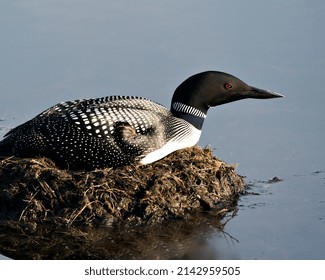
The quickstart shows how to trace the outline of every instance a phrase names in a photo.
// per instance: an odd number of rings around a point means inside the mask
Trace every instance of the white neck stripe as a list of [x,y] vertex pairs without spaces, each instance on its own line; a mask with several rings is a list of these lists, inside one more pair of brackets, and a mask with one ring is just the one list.
[[174,102],[172,105],[172,107],[175,111],[183,113],[185,113],[196,116],[202,118],[206,118],[206,114],[205,114],[199,110],[195,108],[185,104],[177,102]]

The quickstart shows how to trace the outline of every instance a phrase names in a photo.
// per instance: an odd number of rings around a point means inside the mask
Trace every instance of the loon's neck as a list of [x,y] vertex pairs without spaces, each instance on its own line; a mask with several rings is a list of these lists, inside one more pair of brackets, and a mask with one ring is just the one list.
[[191,106],[178,102],[173,102],[171,107],[171,111],[174,116],[183,119],[191,124],[196,128],[200,130],[202,129],[203,124],[205,117],[206,119],[206,114],[199,110]]

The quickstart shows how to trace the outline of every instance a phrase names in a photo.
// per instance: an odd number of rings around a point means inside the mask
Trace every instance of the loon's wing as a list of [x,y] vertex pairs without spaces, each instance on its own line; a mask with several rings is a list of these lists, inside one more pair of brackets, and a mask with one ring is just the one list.
[[36,117],[52,116],[75,112],[78,113],[89,113],[96,109],[103,108],[117,108],[124,109],[122,108],[137,109],[157,110],[161,112],[166,111],[166,108],[158,103],[142,97],[134,96],[118,96],[108,96],[100,98],[86,99],[80,99],[72,101],[61,102],[53,106],[42,112],[38,115]]
[[170,113],[165,107],[155,102],[145,98],[130,96],[111,96],[101,98],[63,102],[56,105],[43,112],[36,117],[45,117],[54,118],[58,117],[67,119],[70,122],[75,124],[80,129],[85,130],[90,134],[96,135],[100,137],[105,137],[112,136],[115,132],[118,126],[127,124],[133,128],[137,134],[146,134],[147,130],[152,130],[158,123],[162,119],[166,118]]
[[82,116],[82,122],[88,124],[96,123],[97,119],[103,121],[105,120],[115,122],[116,118],[115,113],[125,111],[129,113],[133,110],[148,111],[153,111],[165,115],[169,113],[166,108],[158,103],[142,97],[132,96],[107,96],[107,97],[88,99],[80,99],[72,101],[61,102],[45,110],[30,120],[12,129],[3,136],[6,137],[15,133],[22,128],[27,128],[29,124],[34,125],[35,120],[48,117],[52,118],[59,117],[66,117],[70,116],[77,123],[77,119]]
[[31,157],[36,156],[47,156],[58,161],[64,161],[71,167],[79,168],[85,166],[92,167],[123,165],[141,158],[151,151],[160,147],[166,142],[166,135],[164,122],[171,114],[166,108],[159,104],[144,98],[136,97],[112,96],[103,98],[62,102],[44,111],[29,121],[11,130],[3,141],[5,150],[12,150],[14,155]]
[[[74,123],[81,131],[86,131],[90,136],[113,140],[115,145],[127,153],[140,154],[142,156],[151,151],[161,147],[166,142],[166,121],[170,116],[171,113],[163,106],[153,101],[141,97],[125,96],[112,96],[97,99],[83,100],[73,104],[61,104],[59,109],[69,121]],[[69,106],[69,110],[64,109]]]

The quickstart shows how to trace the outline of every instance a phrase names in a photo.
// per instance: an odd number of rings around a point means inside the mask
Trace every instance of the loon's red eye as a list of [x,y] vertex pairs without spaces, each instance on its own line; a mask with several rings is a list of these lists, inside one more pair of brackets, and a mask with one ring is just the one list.
[[224,86],[225,89],[228,90],[232,88],[232,85],[229,83],[225,83]]

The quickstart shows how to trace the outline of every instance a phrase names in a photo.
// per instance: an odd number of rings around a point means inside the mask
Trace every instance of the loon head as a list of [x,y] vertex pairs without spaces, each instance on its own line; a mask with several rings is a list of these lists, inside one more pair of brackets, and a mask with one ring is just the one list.
[[198,110],[204,114],[206,114],[209,108],[231,102],[247,98],[264,99],[271,98],[284,97],[281,94],[274,92],[253,87],[248,85],[236,77],[227,73],[215,71],[209,71],[205,72],[199,73],[190,77],[178,86],[173,95],[171,110],[175,114],[175,106],[172,104],[184,104]]

